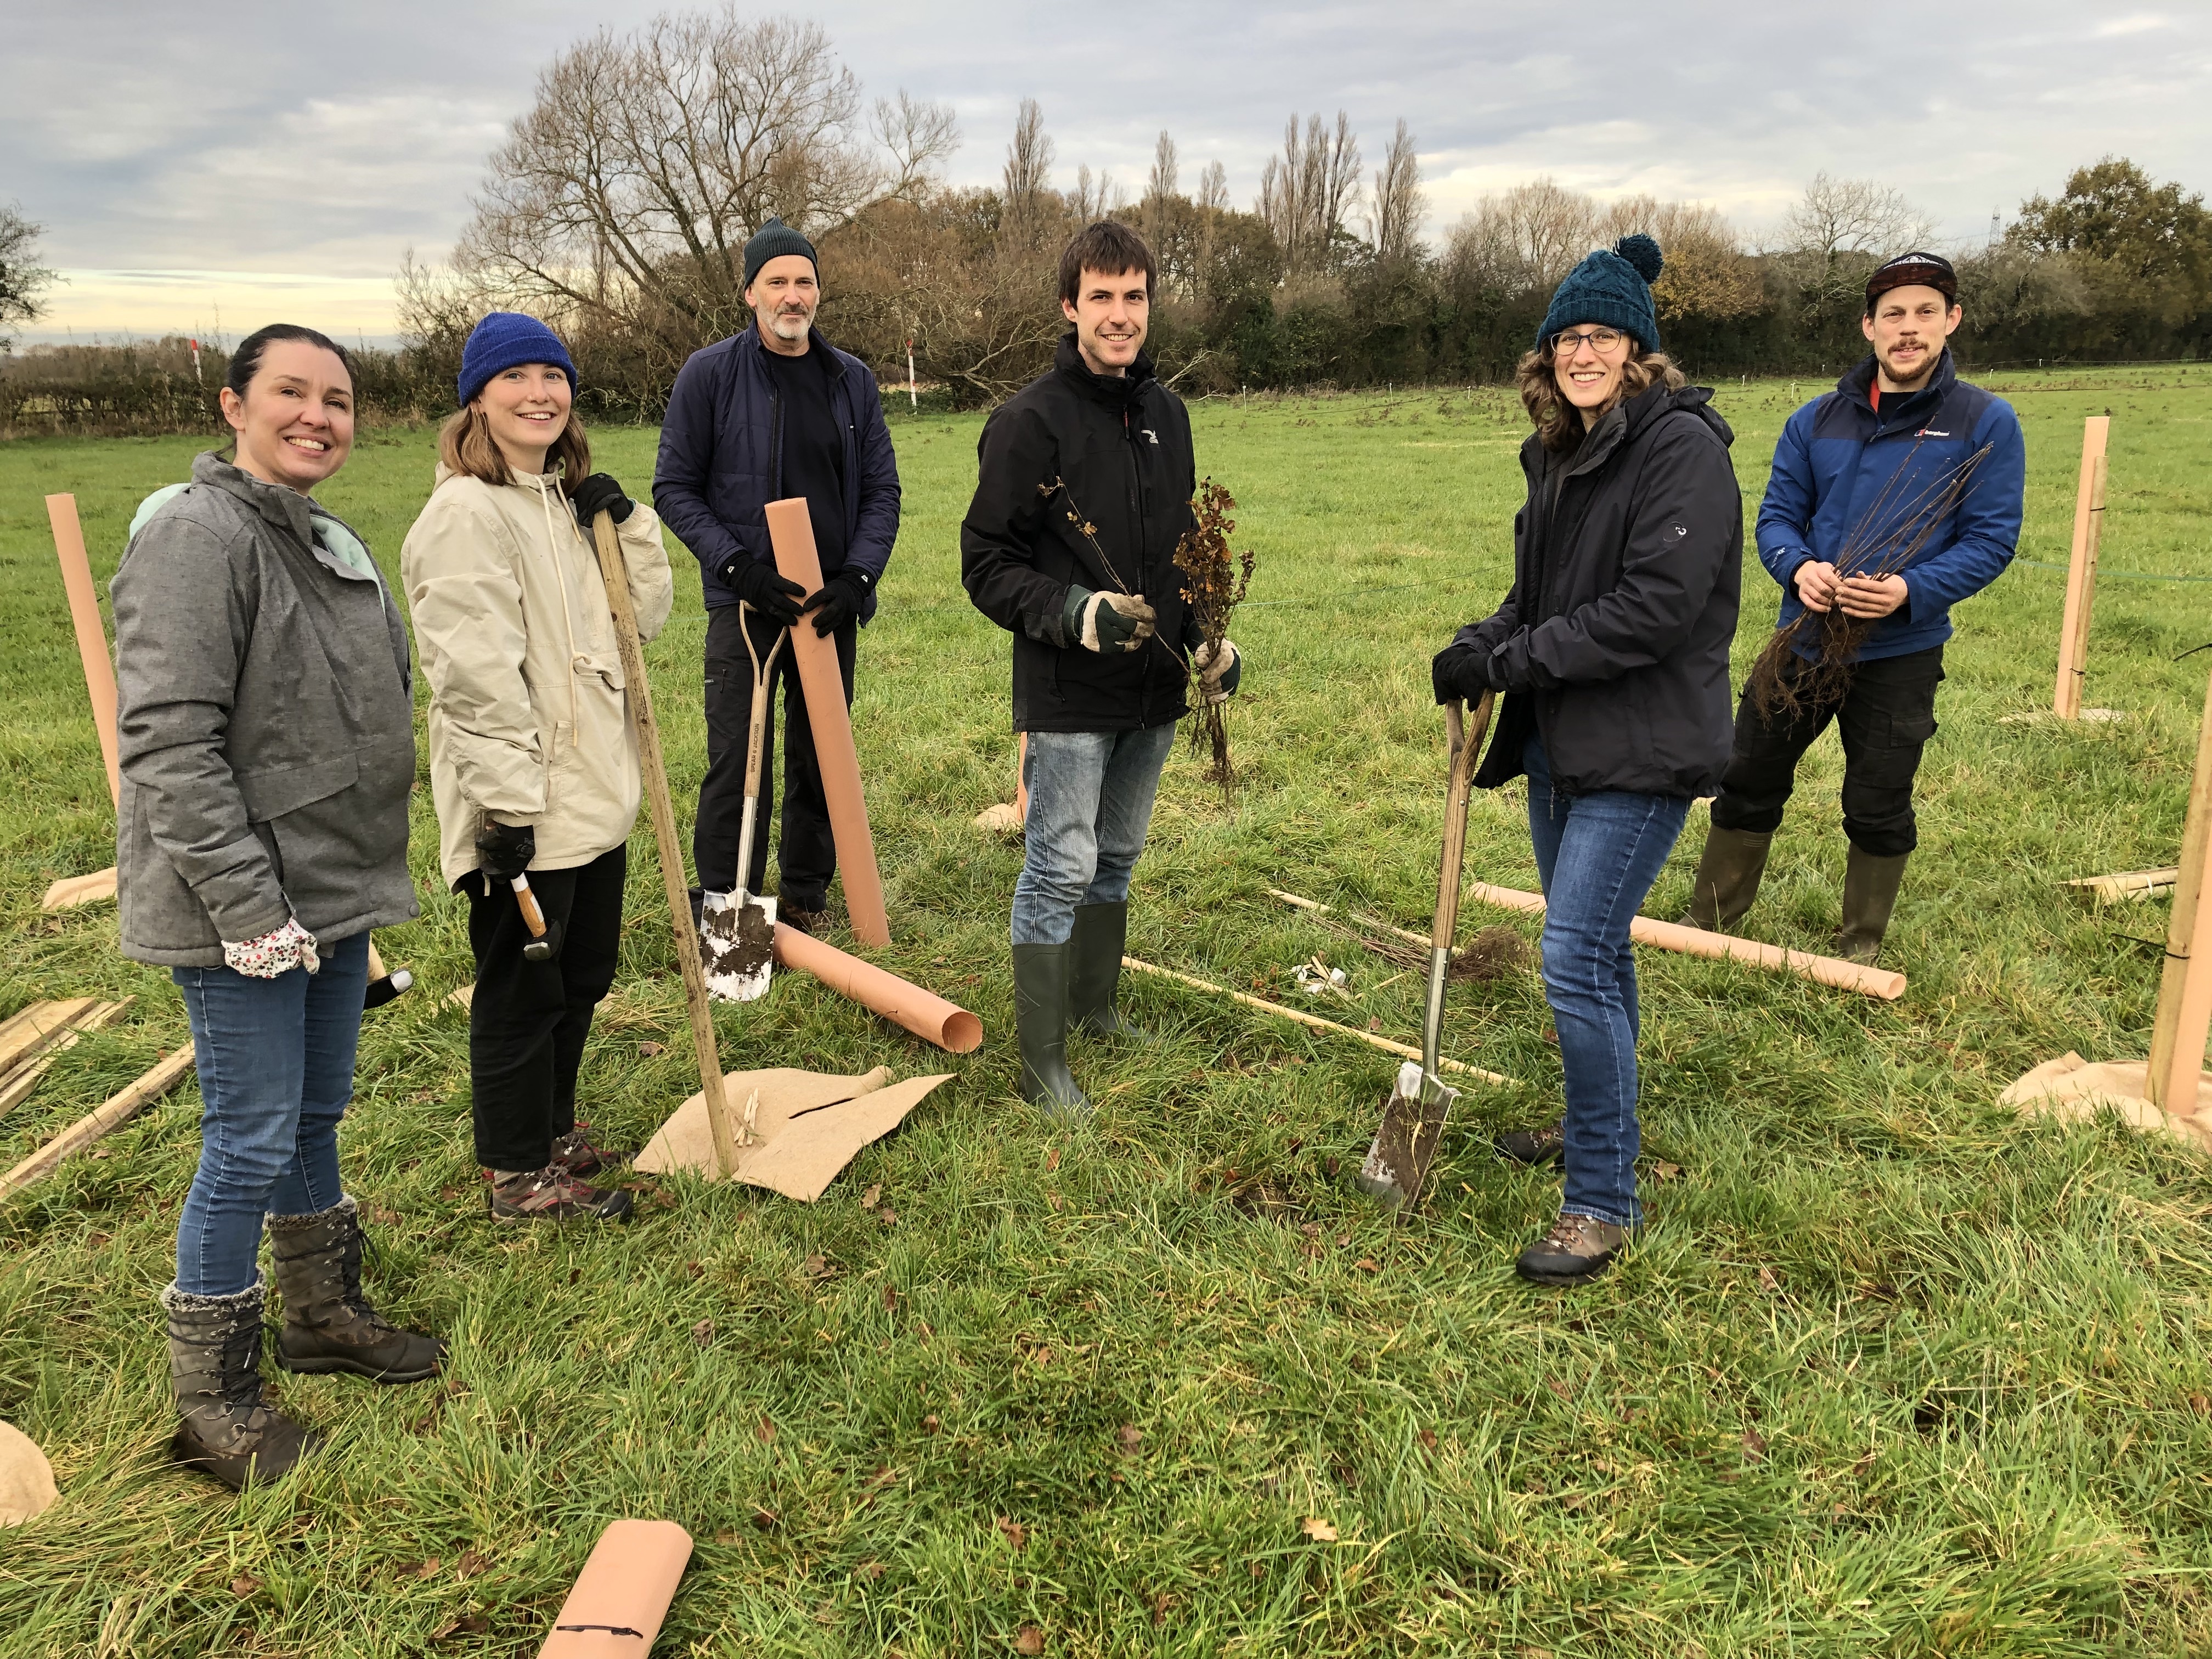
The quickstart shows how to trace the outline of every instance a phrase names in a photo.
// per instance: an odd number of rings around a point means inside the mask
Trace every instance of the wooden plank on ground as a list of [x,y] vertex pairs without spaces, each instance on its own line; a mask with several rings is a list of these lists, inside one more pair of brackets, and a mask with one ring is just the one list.
[[48,911],[112,899],[117,896],[118,874],[115,868],[111,868],[82,876],[61,878],[50,884],[41,902],[41,908]]
[[70,1126],[0,1177],[0,1201],[21,1191],[50,1174],[72,1154],[89,1146],[131,1119],[177,1084],[194,1066],[194,1049],[188,1042],[82,1120]]
[[131,999],[119,1001],[94,1003],[65,1029],[57,1033],[48,1047],[0,1078],[0,1117],[3,1117],[27,1097],[61,1054],[79,1042],[82,1034],[109,1026],[126,1009]]
[[2179,880],[2179,866],[2171,866],[2160,869],[2121,872],[2104,876],[2069,879],[2062,884],[2078,890],[2099,904],[2142,901],[2172,891]]
[[63,1031],[96,1006],[98,1000],[90,997],[35,1002],[0,1025],[0,1079],[4,1079],[14,1068],[51,1045]]

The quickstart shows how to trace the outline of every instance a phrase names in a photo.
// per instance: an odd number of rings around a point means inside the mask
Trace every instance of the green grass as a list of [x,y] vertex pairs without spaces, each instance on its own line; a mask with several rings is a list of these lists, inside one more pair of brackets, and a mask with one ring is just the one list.
[[[0,1545],[0,1654],[529,1654],[605,1521],[665,1516],[699,1540],[659,1653],[1001,1655],[1034,1623],[1051,1653],[2172,1654],[2212,1650],[2212,1308],[2204,1159],[2117,1127],[2020,1122],[1993,1103],[2006,1080],[2069,1047],[2103,1059],[2145,1051],[2164,907],[2095,913],[2060,896],[2057,878],[2167,863],[2177,848],[2207,659],[2169,659],[2212,637],[2212,586],[2110,580],[2098,598],[2088,700],[2129,718],[2073,730],[2002,717],[2048,705],[2063,573],[2023,565],[1965,608],[1921,784],[1923,836],[1887,957],[1913,985],[1893,1006],[1725,965],[1644,952],[1647,1243],[1606,1279],[1563,1293],[1521,1285],[1510,1260],[1554,1212],[1556,1177],[1498,1164],[1486,1135],[1555,1109],[1559,1065],[1534,977],[1453,988],[1446,1051],[1524,1081],[1464,1097],[1425,1214],[1394,1225],[1348,1188],[1393,1060],[1153,981],[1127,1000],[1168,1042],[1148,1054],[1078,1048],[1101,1118],[1088,1133],[1052,1133],[1015,1099],[1005,920],[1020,850],[968,822],[1012,788],[1006,639],[969,609],[955,577],[977,418],[895,416],[908,507],[879,620],[865,634],[855,720],[896,942],[880,959],[979,1012],[985,1048],[951,1062],[796,974],[719,1020],[727,1063],[957,1073],[816,1205],[671,1180],[627,1230],[510,1234],[485,1220],[470,1153],[465,1021],[438,1001],[471,972],[461,908],[439,893],[428,790],[418,794],[413,855],[426,914],[380,941],[422,988],[367,1023],[343,1161],[382,1249],[370,1285],[386,1309],[453,1344],[444,1389],[284,1377],[277,1392],[333,1444],[295,1480],[237,1502],[161,1461],[170,1422],[155,1305],[198,1146],[191,1087],[0,1212],[0,1411],[51,1451],[64,1502]],[[1275,986],[1316,949],[1352,972],[1358,1022],[1410,1037],[1420,991],[1265,897],[1276,884],[1424,926],[1433,901],[1443,757],[1425,659],[1504,588],[1522,420],[1498,392],[1212,403],[1194,410],[1201,465],[1234,489],[1261,571],[1235,631],[1249,659],[1232,739],[1252,781],[1231,813],[1177,750],[1135,889],[1134,951],[1229,984]],[[7,932],[0,1012],[43,995],[134,994],[125,1022],[79,1046],[0,1130],[9,1164],[184,1038],[167,979],[117,957],[112,908],[42,916],[46,884],[112,861],[112,818],[39,496],[76,491],[103,580],[137,500],[186,469],[183,440],[0,445],[0,901]],[[2108,569],[2212,575],[2212,380],[2167,370],[2008,379],[2029,432],[2028,559],[2064,563],[2081,416],[2112,410]],[[695,1086],[648,833],[640,826],[622,976],[586,1056],[586,1116],[634,1144]],[[1753,931],[1817,949],[1833,924],[1843,856],[1832,737],[1810,757]],[[430,478],[428,434],[371,434],[327,494],[391,568]],[[678,615],[649,654],[684,818],[702,769],[697,588],[681,550]],[[1477,799],[1468,864],[1484,879],[1534,885],[1520,795]],[[1723,392],[1752,503],[1792,390],[1777,382]],[[1775,590],[1748,562],[1740,670],[1766,636]],[[641,488],[653,434],[599,434],[604,464]],[[1648,908],[1673,914],[1704,836],[1700,810]],[[858,1194],[879,1182],[896,1224],[862,1212]]]

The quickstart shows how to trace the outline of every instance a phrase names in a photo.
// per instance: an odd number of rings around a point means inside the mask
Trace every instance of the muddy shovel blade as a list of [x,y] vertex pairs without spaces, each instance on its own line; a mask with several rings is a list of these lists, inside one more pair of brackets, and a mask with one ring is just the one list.
[[1385,1104],[1380,1125],[1356,1181],[1361,1190],[1389,1208],[1410,1211],[1419,1200],[1451,1107],[1459,1093],[1410,1060],[1401,1066],[1397,1085]]
[[741,890],[730,893],[703,893],[700,929],[702,964],[709,997],[716,1001],[744,1002],[758,999],[769,991],[772,972],[776,899],[750,896]]

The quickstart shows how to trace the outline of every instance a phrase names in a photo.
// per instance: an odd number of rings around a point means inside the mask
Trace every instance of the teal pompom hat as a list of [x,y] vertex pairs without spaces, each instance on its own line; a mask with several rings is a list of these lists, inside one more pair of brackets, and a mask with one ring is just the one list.
[[1594,250],[1569,273],[1555,291],[1536,337],[1537,349],[1565,330],[1582,325],[1608,326],[1633,336],[1642,351],[1656,351],[1661,344],[1651,290],[1665,264],[1660,246],[1650,236],[1638,233],[1620,237],[1611,250]]

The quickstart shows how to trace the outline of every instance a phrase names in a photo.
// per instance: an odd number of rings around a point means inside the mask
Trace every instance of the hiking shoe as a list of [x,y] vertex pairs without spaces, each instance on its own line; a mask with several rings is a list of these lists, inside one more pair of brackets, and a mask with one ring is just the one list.
[[490,1171],[484,1172],[489,1185],[488,1204],[491,1216],[499,1221],[568,1221],[587,1218],[619,1221],[629,1220],[634,1206],[630,1193],[620,1188],[594,1188],[562,1170],[556,1164],[542,1170],[516,1173],[501,1179],[494,1179]]
[[779,921],[797,931],[817,937],[827,928],[829,919],[827,909],[799,907],[783,908],[779,906],[777,915]]
[[573,1178],[585,1178],[626,1165],[637,1155],[634,1151],[617,1151],[595,1145],[590,1138],[590,1125],[579,1122],[569,1133],[556,1138],[551,1144],[550,1167]]
[[1493,1150],[1501,1157],[1529,1166],[1564,1164],[1565,1158],[1563,1122],[1537,1129],[1507,1132],[1493,1139]]
[[361,1282],[364,1239],[355,1200],[343,1195],[337,1205],[322,1212],[267,1218],[275,1277],[284,1302],[284,1322],[276,1343],[276,1361],[283,1370],[310,1374],[349,1373],[386,1383],[416,1382],[437,1375],[446,1350],[436,1339],[392,1325],[365,1297]]
[[1592,1278],[1606,1267],[1631,1236],[1629,1229],[1582,1216],[1562,1214],[1544,1237],[1525,1249],[1517,1259],[1516,1269],[1523,1278],[1540,1284],[1570,1284]]

